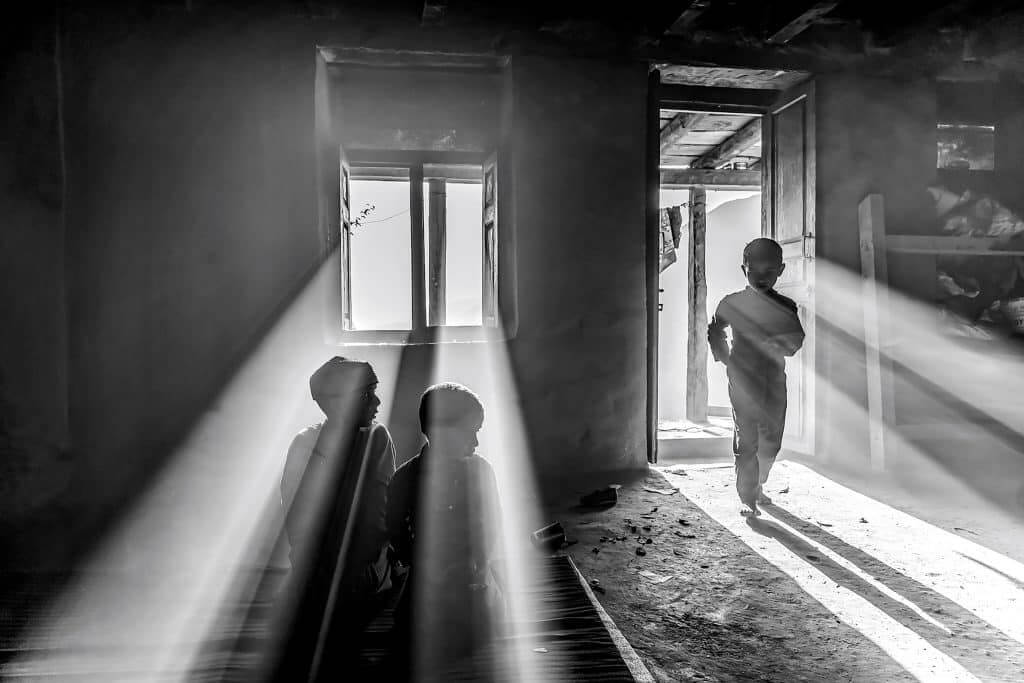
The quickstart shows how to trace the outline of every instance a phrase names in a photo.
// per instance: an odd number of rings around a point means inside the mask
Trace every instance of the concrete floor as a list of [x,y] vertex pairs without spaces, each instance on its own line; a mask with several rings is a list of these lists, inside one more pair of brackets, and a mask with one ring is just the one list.
[[[781,461],[767,487],[775,501],[758,520],[740,516],[729,463],[686,464],[651,470],[645,477],[623,483],[617,506],[597,512],[566,506],[558,512],[569,533],[580,542],[568,548],[585,575],[598,581],[605,591],[597,596],[658,680],[670,681],[1024,681],[1024,566],[1016,539],[1024,538],[1023,520],[977,506],[966,519],[957,505],[940,509],[930,495],[910,496],[896,482],[867,496],[799,462]],[[917,514],[899,509],[886,499],[893,498]],[[871,488],[866,477],[857,487]]]

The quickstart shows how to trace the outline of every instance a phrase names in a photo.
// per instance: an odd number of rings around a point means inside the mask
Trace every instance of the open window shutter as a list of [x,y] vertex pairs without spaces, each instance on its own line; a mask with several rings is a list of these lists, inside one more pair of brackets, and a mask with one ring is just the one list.
[[482,320],[484,327],[495,327],[499,324],[498,257],[498,167],[497,154],[493,154],[484,164],[482,189],[483,195],[483,210],[482,223],[483,227],[482,290]]
[[350,167],[343,148],[339,144],[335,147],[338,157],[338,161],[335,165],[339,172],[337,178],[340,198],[338,224],[340,229],[341,247],[341,310],[342,326],[344,330],[353,330],[352,315],[351,255]]
[[324,299],[325,303],[324,318],[325,333],[329,339],[337,340],[342,331],[351,328],[351,302],[348,284],[348,239],[349,215],[348,168],[339,141],[339,127],[336,108],[331,106],[333,100],[327,64],[322,55],[317,55],[314,86],[314,127],[318,208],[318,228],[323,249],[322,258],[328,262],[329,273],[328,284]]

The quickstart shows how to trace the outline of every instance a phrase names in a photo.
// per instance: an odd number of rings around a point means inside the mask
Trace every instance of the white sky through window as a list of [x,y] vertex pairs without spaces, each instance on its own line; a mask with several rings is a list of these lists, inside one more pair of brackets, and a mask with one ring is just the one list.
[[411,278],[410,196],[409,181],[352,180],[350,184],[351,198],[351,216],[354,221],[364,208],[374,206],[360,226],[352,228],[351,241],[350,273],[352,289],[352,318],[355,329],[376,330],[410,330],[412,321],[411,304],[412,291]]

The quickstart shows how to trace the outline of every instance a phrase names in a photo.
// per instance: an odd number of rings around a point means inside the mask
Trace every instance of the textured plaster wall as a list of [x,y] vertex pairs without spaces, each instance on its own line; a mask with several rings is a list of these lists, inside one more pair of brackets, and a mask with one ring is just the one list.
[[[231,17],[221,20],[175,13],[162,17],[131,16],[108,22],[78,15],[68,19],[64,64],[68,180],[66,244],[54,191],[54,128],[48,52],[27,55],[21,72],[9,68],[4,92],[43,102],[12,109],[0,160],[7,184],[0,195],[13,229],[5,230],[4,323],[24,334],[4,337],[5,397],[40,420],[39,434],[69,453],[55,456],[63,478],[28,461],[5,485],[31,501],[59,498],[58,513],[47,534],[22,534],[20,551],[4,558],[11,563],[61,563],[94,545],[96,531],[119,529],[133,563],[144,562],[147,548],[179,548],[183,566],[214,546],[189,545],[188,539],[231,542],[217,529],[261,515],[252,485],[272,489],[293,431],[319,417],[305,387],[309,372],[334,353],[366,358],[377,365],[387,417],[404,460],[419,446],[416,403],[426,385],[441,378],[478,387],[493,409],[522,414],[531,461],[544,476],[644,466],[645,455],[644,151],[645,67],[602,62],[517,58],[511,67],[516,99],[507,112],[505,172],[516,189],[508,198],[516,218],[520,325],[514,341],[453,347],[331,347],[324,343],[323,273],[321,243],[317,230],[313,93],[315,44],[326,39],[305,20]],[[481,382],[491,358],[507,359],[519,393],[494,396]],[[40,177],[18,190],[12,180],[27,169]],[[16,146],[29,134],[40,141],[32,152]],[[492,92],[480,104],[494,112]]]

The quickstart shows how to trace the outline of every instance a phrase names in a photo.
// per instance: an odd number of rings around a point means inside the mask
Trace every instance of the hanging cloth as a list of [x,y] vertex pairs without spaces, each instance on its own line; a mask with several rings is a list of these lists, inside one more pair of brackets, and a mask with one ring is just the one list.
[[659,272],[664,271],[668,266],[677,261],[676,250],[680,246],[682,218],[680,207],[675,206],[659,210],[660,222],[660,267]]

